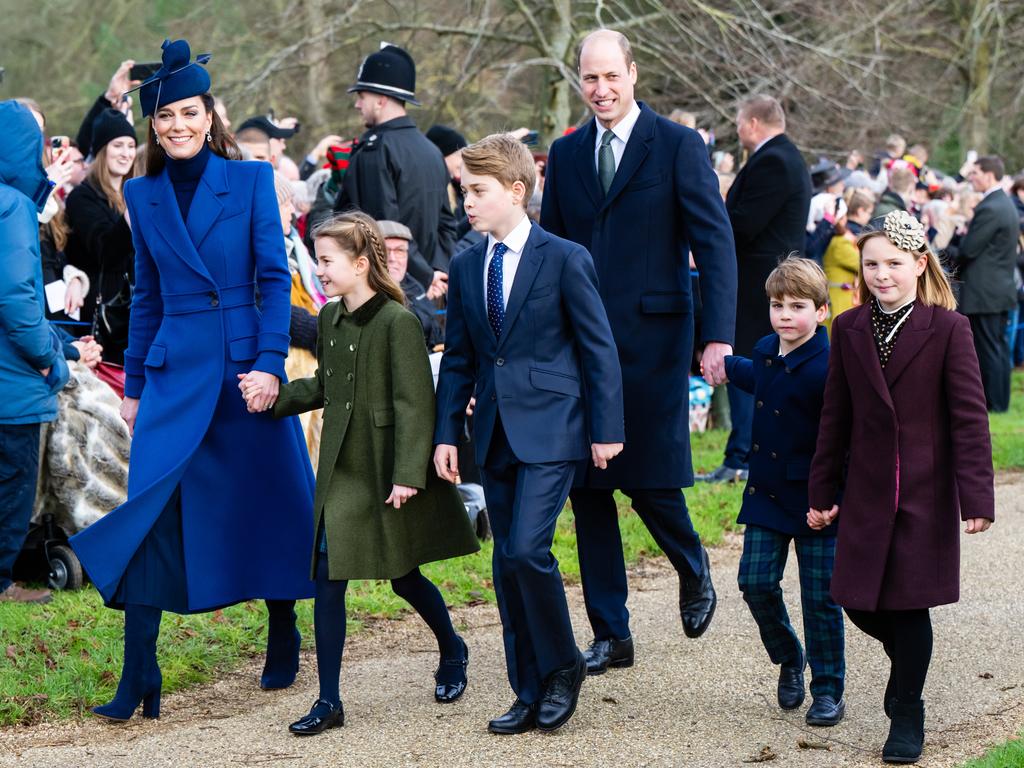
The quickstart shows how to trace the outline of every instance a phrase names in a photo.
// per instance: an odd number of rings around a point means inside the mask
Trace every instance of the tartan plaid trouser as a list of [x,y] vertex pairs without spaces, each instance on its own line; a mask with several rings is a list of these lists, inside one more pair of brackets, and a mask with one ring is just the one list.
[[845,671],[843,614],[841,608],[832,601],[829,591],[835,553],[835,536],[794,536],[749,524],[745,529],[743,551],[739,568],[739,587],[758,626],[763,644],[773,664],[797,664],[802,654],[800,642],[790,622],[780,585],[787,560],[790,540],[794,542],[798,562],[802,613],[808,661],[812,672],[810,687],[812,696],[829,695],[838,700],[843,696]]

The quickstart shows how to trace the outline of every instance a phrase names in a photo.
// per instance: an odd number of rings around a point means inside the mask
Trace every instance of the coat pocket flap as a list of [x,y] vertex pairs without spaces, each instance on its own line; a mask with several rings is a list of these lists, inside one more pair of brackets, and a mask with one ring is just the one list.
[[385,408],[381,409],[374,409],[373,414],[373,418],[375,426],[380,427],[393,426],[395,423],[395,411],[391,408]]
[[530,381],[535,388],[580,398],[580,381],[576,378],[563,373],[553,372],[530,368]]
[[647,293],[641,295],[641,308],[643,313],[650,314],[684,314],[690,309],[686,294],[679,292],[672,293]]
[[144,366],[156,368],[164,366],[166,353],[166,347],[162,345],[152,344],[144,361]]
[[807,480],[809,476],[810,462],[808,458],[786,462],[786,474],[785,476],[787,480]]
[[545,284],[535,288],[528,294],[527,299],[528,301],[545,297],[551,294],[552,288],[550,284]]
[[257,336],[250,336],[231,340],[229,344],[230,355],[231,361],[240,362],[255,360],[258,355]]

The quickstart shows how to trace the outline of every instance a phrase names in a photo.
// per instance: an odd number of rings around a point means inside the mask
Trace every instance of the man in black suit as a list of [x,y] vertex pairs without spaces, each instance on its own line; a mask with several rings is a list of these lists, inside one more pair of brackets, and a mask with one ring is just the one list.
[[961,282],[959,311],[970,318],[988,409],[997,412],[1007,411],[1010,399],[1011,363],[1006,337],[1008,317],[1017,300],[1013,274],[1018,251],[1019,221],[1015,205],[999,184],[1004,174],[1004,164],[997,155],[978,158],[968,175],[968,180],[975,191],[985,195],[976,207],[967,232],[956,249],[948,255],[955,257]]
[[[751,155],[735,179],[727,195],[726,205],[735,240],[738,269],[738,281],[735,355],[750,356],[757,340],[772,332],[765,281],[780,259],[791,252],[803,250],[812,189],[810,176],[800,152],[785,134],[785,114],[780,103],[770,95],[756,95],[743,102],[738,111],[736,124],[740,143]],[[745,482],[747,478],[747,458],[751,448],[751,434],[754,406],[753,397],[729,384],[728,390],[732,427],[721,467],[697,478],[709,482]]]

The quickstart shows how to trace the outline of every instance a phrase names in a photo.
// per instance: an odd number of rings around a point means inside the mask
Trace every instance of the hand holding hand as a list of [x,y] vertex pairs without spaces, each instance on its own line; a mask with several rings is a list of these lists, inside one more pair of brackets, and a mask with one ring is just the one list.
[[247,408],[250,413],[262,412],[267,410],[273,406],[277,399],[279,394],[280,381],[277,376],[265,372],[253,370],[246,374],[238,374],[239,382],[239,388],[246,400]]
[[591,448],[592,460],[595,467],[601,469],[606,469],[609,461],[622,452],[624,444],[620,442],[618,443],[592,443]]
[[400,508],[402,504],[409,500],[418,493],[418,489],[412,487],[394,484],[391,493],[384,503],[387,505],[392,505],[396,510]]
[[725,364],[725,357],[732,354],[733,350],[731,345],[719,342],[710,342],[705,346],[701,358],[701,372],[704,377],[713,387],[726,383],[727,379]]
[[991,519],[983,518],[971,518],[966,521],[966,525],[965,532],[969,534],[981,533],[989,529],[992,523]]
[[80,361],[91,370],[95,369],[102,359],[102,346],[94,340],[93,336],[85,336],[71,343],[79,351]]
[[831,509],[826,511],[810,508],[807,517],[808,526],[815,530],[822,530],[833,522],[838,514],[839,510],[838,505],[834,505]]
[[433,458],[435,470],[440,478],[452,483],[459,483],[458,455],[456,445],[437,444]]

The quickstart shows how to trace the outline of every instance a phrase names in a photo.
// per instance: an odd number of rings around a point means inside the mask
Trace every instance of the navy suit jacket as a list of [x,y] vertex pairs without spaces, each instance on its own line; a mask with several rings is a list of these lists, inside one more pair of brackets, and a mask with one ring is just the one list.
[[585,482],[591,487],[653,489],[677,488],[692,485],[688,411],[688,379],[693,349],[694,326],[689,257],[691,246],[700,275],[700,289],[703,302],[702,333],[704,341],[733,342],[736,313],[736,261],[732,231],[704,142],[696,132],[665,119],[643,104],[608,193],[604,194],[598,182],[595,157],[596,129],[594,119],[573,133],[554,142],[549,152],[540,223],[550,232],[585,246],[592,254],[622,368],[627,436],[625,449],[605,471],[589,470]]
[[[752,450],[749,457],[749,477],[738,522],[757,525],[787,534],[804,536],[817,535],[805,522],[809,507],[807,485],[811,461],[815,451],[828,368],[829,344],[826,328],[819,326],[812,338],[783,357],[779,357],[779,336],[773,333],[759,340],[754,347],[752,358],[730,356],[726,358],[727,373],[731,384],[756,397],[752,434]],[[825,528],[820,535],[836,535],[837,524]]]
[[599,296],[592,259],[585,248],[549,234],[534,224],[521,257],[507,304],[502,335],[496,338],[488,320],[483,289],[486,240],[457,255],[450,263],[446,339],[438,383],[435,444],[457,445],[464,421],[464,410],[475,393],[474,432],[477,464],[484,466],[496,419],[499,415],[512,451],[524,463],[576,461],[589,457],[589,443],[621,443],[624,439],[621,372],[607,317]]

